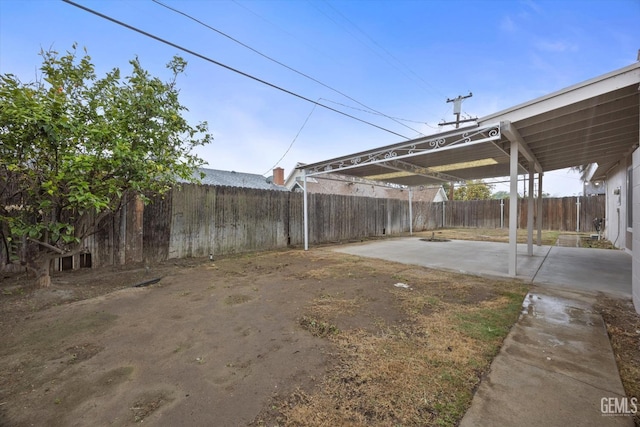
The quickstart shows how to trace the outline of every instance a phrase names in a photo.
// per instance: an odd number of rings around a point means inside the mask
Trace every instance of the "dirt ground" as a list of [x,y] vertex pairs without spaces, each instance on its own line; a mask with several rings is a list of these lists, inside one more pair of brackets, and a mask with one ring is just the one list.
[[[15,278],[2,282],[0,375],[3,380],[0,392],[0,425],[24,426],[31,425],[67,426],[76,425],[128,425],[143,421],[161,425],[244,425],[252,421],[273,394],[287,392],[292,384],[308,389],[329,365],[330,344],[298,327],[296,321],[307,301],[321,292],[338,292],[344,284],[336,280],[330,289],[318,288],[307,274],[308,268],[325,265],[321,258],[308,258],[305,254],[284,252],[261,256],[236,257],[215,262],[200,260],[169,262],[149,269],[80,271],[55,275],[51,289],[31,289]],[[163,278],[159,283],[145,287],[130,286],[158,277]]]
[[[640,400],[640,316],[635,311],[631,300],[615,299],[606,296],[600,295],[596,309],[602,316],[605,322],[618,367],[625,391],[628,397],[634,397]],[[640,413],[636,413],[634,417],[635,426],[640,427]]]
[[[160,425],[229,426],[324,425],[456,425],[511,324],[516,320],[526,288],[519,282],[490,280],[391,263],[345,256],[321,248],[307,252],[296,250],[234,256],[210,261],[206,259],[171,260],[157,265],[75,271],[55,274],[50,289],[33,289],[25,276],[2,277],[0,286],[0,426]],[[632,337],[613,348],[625,360],[640,360],[640,351]],[[618,300],[601,299],[603,312],[620,313]],[[159,282],[146,286],[133,286],[161,277]],[[409,283],[411,288],[394,286]]]
[[[375,380],[350,383],[349,378],[370,373],[353,374],[353,351],[365,355],[364,341],[379,343],[365,345],[371,351],[366,366],[380,361],[387,366],[414,362],[415,343],[427,345],[427,330],[438,323],[418,329],[415,316],[443,316],[458,312],[446,308],[449,303],[475,310],[476,304],[488,301],[498,307],[504,298],[502,285],[479,279],[476,287],[462,276],[371,260],[363,260],[320,249],[308,252],[298,250],[244,255],[210,261],[206,259],[170,261],[147,268],[81,270],[55,274],[50,289],[32,289],[26,276],[4,277],[0,286],[0,426],[33,426],[134,425],[141,422],[162,425],[262,426],[306,424],[307,411],[332,412],[334,408],[313,407],[335,398],[309,400],[314,393],[333,387],[326,380],[332,371],[341,387],[371,387]],[[445,366],[451,389],[434,384],[451,395],[453,409],[429,409],[418,415],[422,421],[444,416],[450,425],[463,414],[475,388],[510,325],[515,321],[524,289],[518,284],[509,284],[512,313],[504,319],[499,334],[478,345],[457,345],[447,328],[454,323],[445,319],[447,342],[429,344],[438,358],[437,366]],[[364,403],[354,410],[365,421],[349,425],[371,425],[375,418],[379,426],[403,417],[389,402],[385,414],[373,413]],[[393,286],[401,280],[410,282],[416,287],[423,281],[425,293],[408,300],[409,290]],[[402,347],[404,361],[385,359],[389,346],[409,343],[411,347]],[[386,382],[401,378],[393,372],[383,373],[377,392],[390,389]],[[460,317],[460,326],[474,328],[472,314]],[[460,386],[453,365],[460,362],[459,375],[471,375]],[[142,287],[132,286],[159,277],[160,282]],[[289,413],[296,405],[304,409],[296,414]],[[357,392],[363,400],[370,399],[364,391]],[[469,359],[469,373],[462,368]],[[344,399],[337,399],[346,408]]]

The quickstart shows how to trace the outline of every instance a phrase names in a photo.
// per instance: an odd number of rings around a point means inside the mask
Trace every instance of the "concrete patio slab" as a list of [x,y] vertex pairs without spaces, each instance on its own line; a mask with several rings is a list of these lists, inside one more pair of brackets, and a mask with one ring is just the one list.
[[[445,270],[477,275],[504,277],[508,277],[508,245],[503,243],[453,240],[445,242],[433,241],[426,241],[419,238],[397,238],[351,245],[335,248],[336,251],[361,256],[377,258]],[[538,271],[551,247],[545,246],[534,246],[534,254],[531,258],[527,256],[527,247],[523,244],[518,244],[518,278],[531,281]]]
[[617,296],[626,297],[631,297],[632,289],[632,257],[624,251],[616,250],[560,247],[551,247],[547,257],[533,280],[533,284],[549,285],[592,292],[600,291]]
[[[533,256],[527,256],[527,245],[518,244],[517,278],[535,284],[591,292],[603,292],[619,297],[631,297],[631,256],[622,251],[614,250],[583,248],[571,248],[552,246],[533,246]],[[414,237],[405,238],[389,239],[335,247],[335,251],[355,255],[382,259],[426,267],[489,277],[508,277],[508,243],[454,240],[446,242],[427,241]]]

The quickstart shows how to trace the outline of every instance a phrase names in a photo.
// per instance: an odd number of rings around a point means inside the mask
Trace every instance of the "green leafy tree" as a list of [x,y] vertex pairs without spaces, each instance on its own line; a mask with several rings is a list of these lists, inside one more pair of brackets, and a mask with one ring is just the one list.
[[[511,192],[502,190],[496,192],[492,194],[491,198],[496,199],[506,199],[510,198],[510,193]],[[543,192],[542,195],[543,198],[547,198],[551,196],[549,193]],[[518,194],[518,198],[521,198],[520,194],[519,196]]]
[[576,172],[580,174],[580,179],[583,183],[588,182],[590,176],[595,166],[596,165],[592,163],[590,164],[584,164],[576,166],[570,168],[571,171]]
[[117,67],[99,79],[86,51],[79,57],[75,44],[72,50],[61,56],[56,51],[42,51],[41,75],[35,82],[23,83],[13,74],[0,75],[0,235],[6,253],[35,273],[40,286],[50,285],[49,268],[52,259],[79,252],[82,240],[96,232],[101,221],[120,210],[131,198],[140,197],[146,202],[150,195],[166,192],[179,179],[191,180],[193,170],[204,162],[192,153],[193,148],[211,142],[206,121],[191,127],[182,115],[188,109],[179,103],[176,77],[184,71],[187,62],[176,56],[167,65],[172,77],[166,82],[152,76],[142,68],[137,58],[130,61],[132,72],[123,79]]
[[463,185],[455,189],[454,194],[454,200],[484,200],[491,199],[491,192],[493,186],[479,180],[471,180],[473,181],[468,181]]
[[510,196],[510,192],[508,191],[500,190],[502,191],[498,191],[492,194],[491,198],[496,199],[508,199]]

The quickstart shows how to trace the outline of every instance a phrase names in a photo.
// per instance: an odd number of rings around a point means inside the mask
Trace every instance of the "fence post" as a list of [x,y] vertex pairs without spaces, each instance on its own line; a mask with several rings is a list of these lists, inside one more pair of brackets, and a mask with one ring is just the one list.
[[503,229],[504,227],[504,199],[500,199],[500,228]]
[[306,252],[309,248],[309,231],[308,208],[308,200],[307,183],[307,179],[306,168],[303,172],[303,223],[304,231],[303,229],[304,241],[304,249]]
[[409,227],[410,235],[414,234],[413,233],[413,222],[412,203],[412,189],[413,188],[409,187],[409,224],[410,222]]
[[580,196],[577,196],[577,200],[576,204],[577,208],[577,213],[576,232],[580,232]]
[[445,228],[445,215],[446,203],[443,199],[442,204],[442,228]]

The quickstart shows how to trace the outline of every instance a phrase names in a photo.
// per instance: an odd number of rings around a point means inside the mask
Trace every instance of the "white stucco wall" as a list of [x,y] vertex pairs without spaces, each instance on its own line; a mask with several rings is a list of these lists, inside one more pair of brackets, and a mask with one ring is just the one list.
[[632,155],[633,177],[633,240],[632,263],[632,293],[634,305],[638,313],[640,313],[640,149],[636,149]]
[[[626,245],[626,169],[625,162],[621,162],[622,164],[608,173],[607,180],[606,207],[605,217],[606,218],[604,234],[606,239],[614,243],[615,247],[624,249]],[[617,189],[619,194],[615,194]]]

